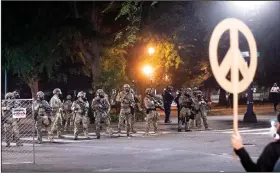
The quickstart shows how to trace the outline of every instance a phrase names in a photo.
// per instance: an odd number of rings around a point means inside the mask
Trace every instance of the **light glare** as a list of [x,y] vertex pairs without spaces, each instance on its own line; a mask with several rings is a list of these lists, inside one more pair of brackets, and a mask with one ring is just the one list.
[[150,55],[154,54],[155,50],[153,47],[149,47],[148,50],[149,55]]
[[151,75],[153,72],[153,68],[151,66],[147,65],[143,67],[143,73],[146,75]]

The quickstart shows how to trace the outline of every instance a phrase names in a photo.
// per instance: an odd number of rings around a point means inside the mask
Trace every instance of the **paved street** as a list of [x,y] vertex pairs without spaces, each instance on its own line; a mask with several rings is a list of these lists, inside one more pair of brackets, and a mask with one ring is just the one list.
[[[4,161],[9,162],[19,158],[20,153],[11,155],[3,155],[5,151],[5,147],[2,148],[2,158],[3,163],[2,168],[2,172],[19,172],[23,171],[27,172],[96,172],[147,171],[162,171],[166,172],[171,171],[181,172],[196,171],[222,171],[226,172],[233,171],[244,172],[244,171],[238,160],[233,160],[230,139],[232,132],[232,121],[230,116],[209,117],[209,124],[213,127],[213,131],[195,131],[187,133],[186,132],[178,133],[176,130],[177,126],[175,123],[170,125],[159,124],[162,134],[158,135],[152,134],[147,137],[142,137],[143,129],[143,123],[137,123],[138,134],[134,134],[132,138],[125,137],[125,133],[120,137],[110,138],[106,136],[102,136],[101,140],[97,140],[94,133],[90,134],[91,140],[83,140],[73,141],[73,134],[65,135],[65,139],[57,140],[55,144],[47,141],[40,145],[36,144],[36,164],[4,164]],[[243,141],[246,145],[246,148],[254,159],[258,157],[264,146],[273,139],[268,134],[270,125],[269,120],[275,116],[260,116],[258,124],[244,124],[240,123],[240,132],[243,137]],[[30,149],[33,144],[24,144],[24,146],[30,145]],[[173,122],[178,122],[174,117]]]

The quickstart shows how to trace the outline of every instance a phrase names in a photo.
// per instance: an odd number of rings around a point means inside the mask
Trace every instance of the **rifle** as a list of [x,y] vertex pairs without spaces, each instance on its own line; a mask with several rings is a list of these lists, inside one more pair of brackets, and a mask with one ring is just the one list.
[[102,106],[102,108],[98,107],[97,109],[102,112],[107,116],[108,114],[107,110],[108,110],[107,104],[106,106],[105,103],[101,101],[100,97],[98,100],[97,98],[97,102]]
[[164,111],[165,110],[163,106],[161,105],[163,105],[162,101],[160,101],[153,97],[150,98],[154,101],[155,105],[155,107],[160,109]]

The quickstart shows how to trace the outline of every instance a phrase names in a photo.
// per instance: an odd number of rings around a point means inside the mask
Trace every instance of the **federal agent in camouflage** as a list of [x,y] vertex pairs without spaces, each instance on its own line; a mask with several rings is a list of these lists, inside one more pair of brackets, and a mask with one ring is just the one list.
[[68,131],[70,126],[73,125],[73,113],[71,109],[72,104],[71,97],[72,99],[71,95],[67,95],[66,100],[63,104],[63,111],[64,117],[63,115],[64,119],[64,131]]
[[197,96],[198,89],[195,86],[192,91],[191,98],[192,96],[193,103],[191,109],[191,119],[189,124],[190,126],[190,128],[194,128],[194,125],[197,124],[196,119],[197,119],[199,115],[198,115],[200,110],[199,103]]
[[207,104],[204,99],[202,93],[203,92],[198,92],[197,97],[198,97],[199,105],[199,112],[196,120],[197,124],[197,126],[200,130],[202,128],[201,119],[202,118],[205,129],[205,130],[209,130],[212,128],[209,128],[207,120]]
[[58,88],[57,88],[53,90],[53,94],[54,94],[50,101],[50,105],[52,108],[52,112],[54,119],[53,124],[51,130],[51,134],[53,139],[53,133],[56,129],[57,133],[57,137],[59,138],[63,137],[60,135],[62,134],[63,126],[63,109],[63,105],[59,97],[62,93],[60,89]]
[[52,110],[49,104],[45,99],[44,101],[44,94],[42,91],[38,91],[40,92],[37,92],[37,98],[33,105],[34,109],[35,128],[37,132],[37,137],[38,143],[42,143],[42,132],[41,132],[43,127],[47,130],[49,138],[52,140],[51,133],[51,118],[50,118]]
[[77,95],[78,99],[77,100],[73,102],[72,106],[71,108],[73,112],[74,110],[74,140],[76,140],[78,139],[79,127],[81,123],[82,123],[84,135],[86,138],[90,138],[88,136],[88,132],[89,118],[88,116],[89,104],[86,97],[86,93],[82,91],[80,91]]
[[140,101],[135,92],[131,87],[131,93],[133,94],[135,101],[135,107],[131,107],[132,116],[131,123],[131,132],[136,133],[136,130],[134,129],[134,125],[136,121],[136,107],[138,111],[142,111],[140,104]]
[[144,99],[144,104],[146,112],[146,116],[145,121],[146,119],[145,130],[145,135],[148,135],[149,133],[149,129],[151,124],[153,124],[154,128],[154,132],[157,133],[158,133],[157,121],[159,120],[159,114],[156,110],[157,107],[161,107],[163,110],[163,104],[162,102],[158,102],[154,97],[154,94],[152,89],[151,88],[147,88],[145,92],[146,94],[145,98]]
[[98,89],[96,93],[96,96],[93,100],[91,106],[95,113],[96,134],[98,140],[99,139],[100,139],[101,120],[102,119],[103,119],[106,127],[106,132],[109,133],[110,136],[112,136],[113,131],[110,127],[110,113],[109,115],[110,109],[110,105],[108,100],[109,99],[105,97],[105,94],[103,90],[102,89]]
[[132,114],[132,110],[135,106],[135,102],[133,94],[131,92],[130,86],[127,84],[123,85],[124,91],[121,91],[117,96],[116,101],[121,103],[121,108],[119,118],[118,129],[118,133],[120,137],[121,131],[121,126],[125,120],[127,135],[127,136],[131,136],[130,134],[131,122]]
[[185,132],[190,131],[189,122],[190,124],[191,114],[191,110],[193,102],[194,102],[191,96],[191,90],[192,89],[188,88],[184,90],[183,89],[181,96],[179,98],[179,102],[178,100],[181,110],[180,108],[179,117],[179,122],[178,131],[181,132],[183,124],[185,125]]
[[10,143],[11,143],[13,138],[15,139],[17,147],[18,146],[22,146],[22,144],[19,137],[20,136],[19,131],[18,123],[19,119],[14,119],[12,113],[12,108],[14,108],[18,107],[18,103],[15,99],[15,97],[19,98],[15,95],[15,92],[8,92],[7,94],[6,92],[5,98],[6,100],[2,102],[2,113],[1,118],[3,123],[4,121],[4,128],[6,144],[6,147],[10,147]]

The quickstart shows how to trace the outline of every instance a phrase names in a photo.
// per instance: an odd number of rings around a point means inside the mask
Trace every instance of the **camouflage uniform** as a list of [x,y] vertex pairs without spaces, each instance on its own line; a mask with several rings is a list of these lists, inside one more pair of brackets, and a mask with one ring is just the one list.
[[134,125],[136,121],[136,109],[137,107],[138,111],[142,111],[140,104],[140,100],[139,99],[136,95],[135,91],[132,89],[131,88],[131,93],[133,94],[135,101],[135,108],[132,108],[132,112],[131,127],[131,132],[136,133],[136,130],[134,129]]
[[100,139],[101,120],[103,118],[105,123],[107,134],[108,132],[111,137],[112,135],[112,130],[110,127],[110,113],[109,115],[110,109],[110,105],[108,100],[109,99],[105,97],[105,94],[103,90],[102,89],[98,89],[96,94],[97,96],[93,99],[91,107],[95,111],[95,115],[96,133],[97,139]]
[[144,103],[146,111],[146,116],[145,121],[146,119],[145,130],[145,135],[147,135],[149,134],[149,130],[151,123],[153,124],[154,128],[154,132],[157,133],[158,131],[157,122],[159,119],[160,114],[156,111],[156,108],[159,107],[163,107],[163,103],[157,104],[159,103],[154,97],[153,90],[151,88],[147,88],[146,91],[146,95],[144,99]]
[[13,138],[15,139],[17,147],[18,146],[22,146],[22,144],[20,140],[20,137],[18,123],[19,119],[14,119],[12,113],[12,108],[14,108],[18,107],[17,101],[15,99],[15,92],[8,92],[5,96],[6,101],[2,101],[2,114],[1,118],[2,120],[2,124],[4,121],[4,128],[6,144],[6,147],[10,147],[10,143],[11,143]]
[[207,103],[205,101],[201,92],[198,92],[198,95],[197,95],[199,103],[199,112],[196,120],[197,124],[197,126],[200,130],[202,127],[201,122],[201,118],[202,118],[204,126],[206,130],[210,130],[210,129],[207,122]]
[[193,102],[191,110],[191,117],[190,128],[192,128],[196,125],[197,128],[197,119],[200,117],[199,112],[199,102],[197,96],[198,89],[195,87],[194,89],[193,87],[192,98]]
[[130,86],[127,84],[125,84],[123,88],[124,88],[124,91],[121,91],[117,96],[116,101],[121,103],[121,108],[119,117],[118,130],[119,135],[120,137],[121,130],[121,126],[124,121],[125,120],[127,135],[128,136],[130,136],[130,132],[131,122],[132,114],[131,110],[135,107],[135,102],[133,94],[131,93]]
[[53,133],[56,129],[57,133],[57,137],[60,138],[61,138],[61,134],[63,129],[63,116],[62,118],[63,108],[62,110],[63,105],[60,99],[59,100],[59,95],[63,94],[62,93],[60,89],[56,88],[53,92],[54,96],[52,97],[50,101],[50,105],[52,108],[52,112],[54,117],[53,124],[51,129],[51,133],[52,137],[50,138],[53,138]]
[[79,92],[77,96],[78,98],[77,100],[73,102],[72,106],[71,108],[73,112],[74,110],[74,140],[76,140],[78,139],[79,127],[81,123],[82,123],[84,134],[85,137],[88,138],[88,131],[89,119],[88,115],[89,105],[88,101],[86,99],[86,92],[85,94],[82,90],[81,92]]
[[35,128],[37,132],[37,137],[38,143],[41,143],[42,141],[42,127],[45,127],[48,133],[49,138],[52,139],[50,136],[51,134],[51,121],[50,117],[52,109],[51,108],[49,104],[45,99],[44,101],[44,94],[42,91],[38,91],[40,92],[37,92],[37,99],[34,103],[33,105],[34,107],[34,114],[35,124]]
[[73,114],[71,109],[72,103],[71,99],[71,95],[69,95],[65,98],[67,99],[66,102],[63,103],[63,107],[64,119],[65,124],[64,125],[64,131],[68,131],[70,126],[73,125]]
[[181,95],[179,98],[179,103],[181,110],[180,108],[179,117],[180,121],[179,122],[179,127],[178,131],[181,131],[183,124],[185,125],[185,132],[190,131],[189,122],[190,124],[191,114],[191,110],[193,102],[192,98],[191,97],[191,89],[189,88],[187,88]]

